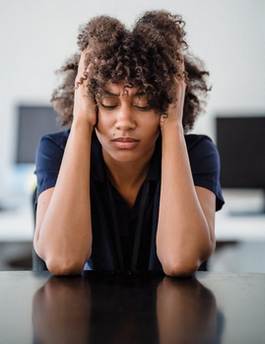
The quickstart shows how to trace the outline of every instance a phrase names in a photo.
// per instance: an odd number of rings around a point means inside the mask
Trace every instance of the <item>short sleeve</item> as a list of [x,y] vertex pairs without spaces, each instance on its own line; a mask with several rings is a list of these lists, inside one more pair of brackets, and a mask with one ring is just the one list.
[[206,135],[195,135],[194,133],[188,141],[190,144],[190,148],[188,151],[190,161],[194,184],[195,185],[204,187],[212,191],[216,196],[216,211],[220,210],[223,206],[225,204],[220,183],[220,158],[218,150],[216,146],[210,137]]
[[34,174],[36,174],[37,180],[37,199],[39,194],[50,187],[54,187],[56,183],[60,168],[60,167],[64,152],[64,147],[65,143],[63,141],[62,132],[58,133],[45,135],[41,138],[36,150],[35,165],[35,169]]

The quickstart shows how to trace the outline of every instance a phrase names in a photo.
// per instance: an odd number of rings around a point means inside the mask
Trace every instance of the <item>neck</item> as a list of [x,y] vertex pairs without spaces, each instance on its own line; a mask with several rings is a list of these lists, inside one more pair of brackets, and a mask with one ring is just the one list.
[[152,156],[155,148],[155,145],[152,150],[147,154],[145,154],[144,159],[136,161],[130,162],[120,162],[112,159],[110,155],[103,150],[103,158],[107,167],[109,176],[110,176],[112,182],[117,189],[122,190],[130,190],[138,187],[144,180],[146,178],[150,162]]

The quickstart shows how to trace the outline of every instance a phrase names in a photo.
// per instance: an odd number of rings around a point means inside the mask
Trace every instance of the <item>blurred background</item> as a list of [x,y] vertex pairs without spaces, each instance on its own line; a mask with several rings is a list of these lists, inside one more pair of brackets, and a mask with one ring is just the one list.
[[54,113],[49,102],[52,90],[58,84],[54,71],[77,49],[76,40],[79,25],[87,22],[91,17],[104,14],[116,17],[130,27],[145,10],[165,9],[181,15],[186,22],[187,40],[193,53],[203,59],[210,74],[210,81],[213,87],[209,99],[206,113],[202,114],[191,133],[205,134],[210,136],[218,147],[222,164],[221,181],[224,198],[226,202],[222,210],[216,213],[216,229],[217,247],[215,253],[208,262],[208,270],[218,272],[265,272],[265,93],[265,2],[261,0],[222,0],[186,1],[155,0],[146,2],[135,0],[130,2],[116,1],[98,1],[93,3],[88,1],[68,2],[61,0],[48,0],[44,2],[34,0],[12,1],[0,0],[0,35],[1,47],[0,64],[1,68],[0,77],[0,139],[0,270],[31,270],[32,241],[34,228],[32,202],[32,194],[35,187],[34,162],[37,143],[43,134],[61,130],[56,123]]

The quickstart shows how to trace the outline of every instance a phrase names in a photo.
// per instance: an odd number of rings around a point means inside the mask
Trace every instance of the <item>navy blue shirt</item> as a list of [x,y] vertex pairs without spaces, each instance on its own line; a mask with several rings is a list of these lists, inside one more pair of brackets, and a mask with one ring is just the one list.
[[[90,195],[91,199],[92,243],[92,253],[90,258],[86,263],[83,269],[102,271],[127,272],[125,271],[140,272],[148,271],[159,272],[164,272],[156,253],[156,234],[158,219],[161,179],[161,148],[162,139],[161,135],[157,138],[155,150],[151,159],[147,176],[138,193],[134,206],[131,208],[112,183],[107,173],[107,168],[103,158],[101,145],[93,131],[91,149]],[[216,196],[216,211],[220,210],[225,202],[224,201],[220,184],[220,160],[217,148],[210,137],[206,135],[190,134],[184,134],[185,138],[194,184],[211,190]],[[35,173],[37,177],[37,198],[42,191],[55,186],[70,129],[42,136],[38,146],[36,156],[36,168]]]

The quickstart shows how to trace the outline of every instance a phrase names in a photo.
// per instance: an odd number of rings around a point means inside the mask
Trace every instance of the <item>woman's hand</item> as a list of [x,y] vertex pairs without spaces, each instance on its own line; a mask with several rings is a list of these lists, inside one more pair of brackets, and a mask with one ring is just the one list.
[[81,54],[79,63],[78,68],[78,72],[75,81],[74,107],[73,112],[74,121],[77,121],[79,119],[85,120],[90,125],[93,127],[97,124],[97,106],[93,98],[89,92],[87,87],[88,81],[89,72],[91,67],[91,62],[86,68],[85,61],[87,50],[84,50]]
[[186,87],[185,76],[184,78],[185,73],[184,60],[183,58],[182,65],[182,70],[181,72],[182,78],[180,79],[175,78],[176,94],[176,102],[173,103],[169,105],[168,109],[166,114],[162,114],[160,120],[160,127],[162,131],[167,125],[175,125],[182,126],[183,113]]

